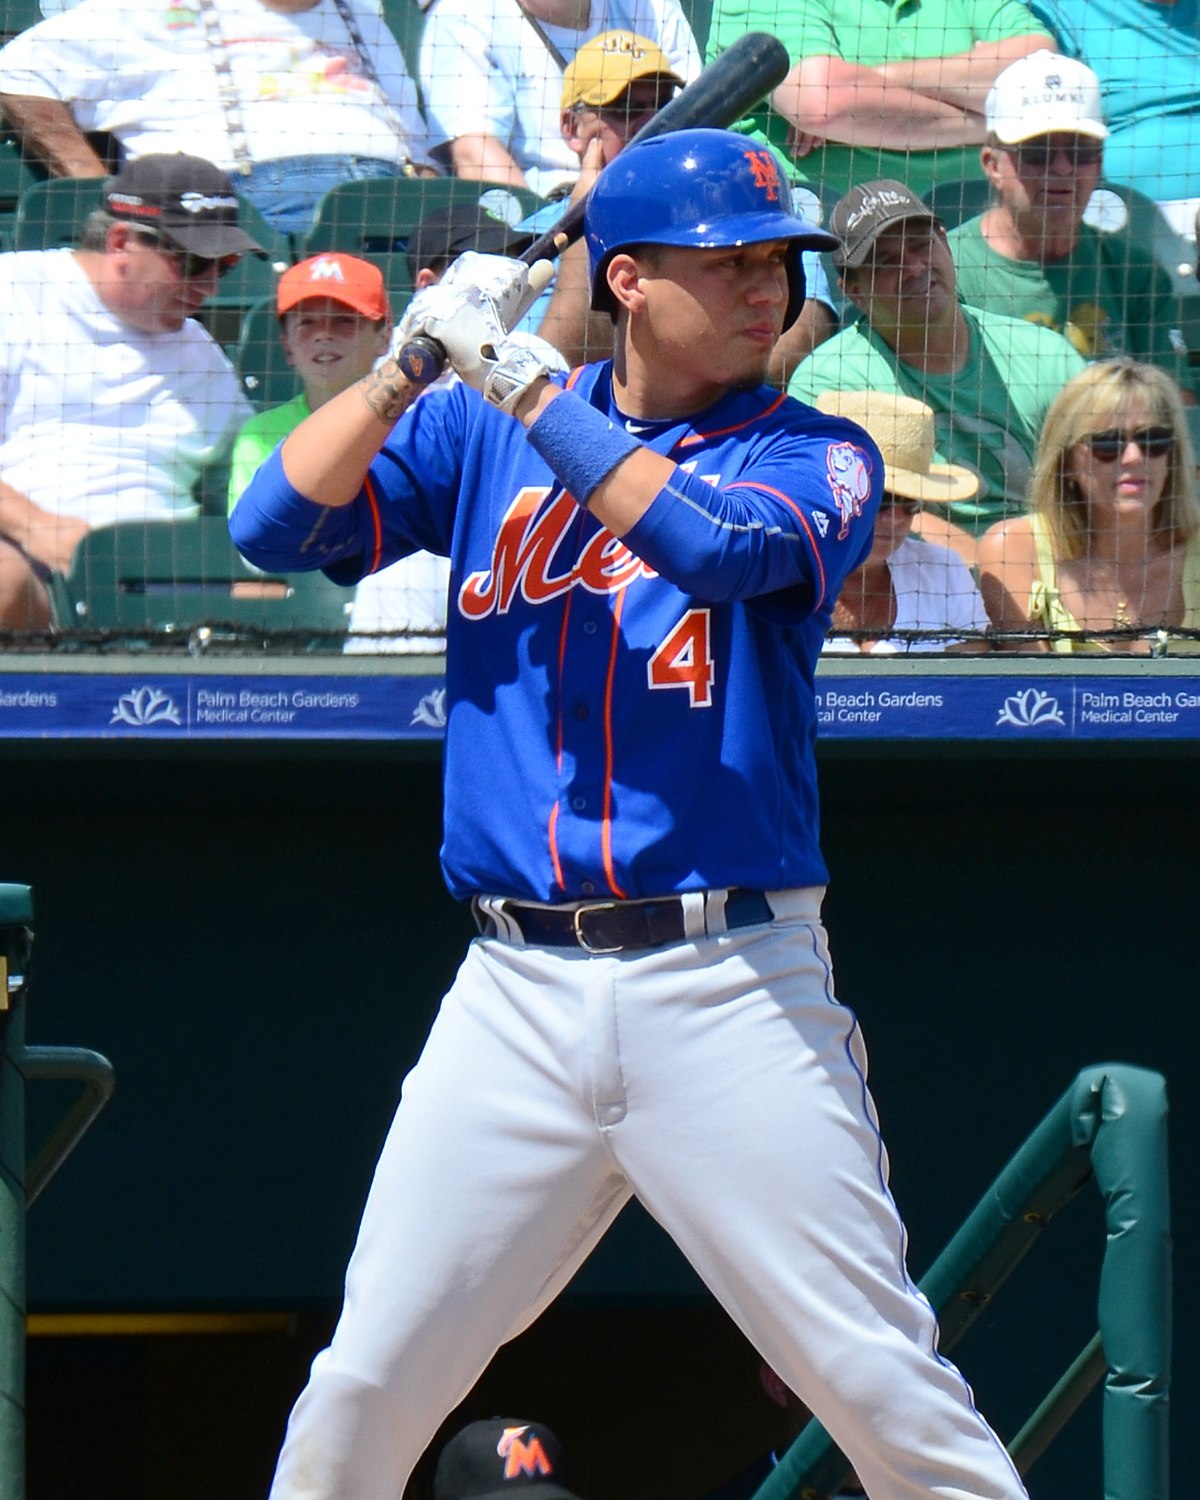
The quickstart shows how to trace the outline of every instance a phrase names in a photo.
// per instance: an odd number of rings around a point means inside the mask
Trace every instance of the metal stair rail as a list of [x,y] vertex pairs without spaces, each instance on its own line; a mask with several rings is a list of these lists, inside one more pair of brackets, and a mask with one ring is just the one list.
[[[1057,1213],[1093,1178],[1103,1200],[1107,1235],[1097,1305],[1099,1330],[1007,1447],[1023,1477],[1099,1382],[1105,1380],[1102,1419],[1105,1500],[1167,1500],[1170,1488],[1168,1447],[1172,1281],[1165,1079],[1159,1073],[1125,1064],[1108,1064],[1084,1069],[1004,1168],[919,1284],[940,1319],[939,1349],[950,1352]],[[756,1492],[753,1500],[829,1500],[852,1472],[850,1464],[816,1420],[809,1423]]]
[[[0,1494],[7,1500],[23,1500],[25,1492],[25,1359],[26,1211],[84,1135],[113,1092],[113,1067],[101,1054],[80,1048],[26,1046],[25,1041],[25,1003],[32,944],[32,898],[29,886],[0,883]],[[39,1079],[78,1082],[82,1090],[28,1167],[26,1163],[25,1084]]]

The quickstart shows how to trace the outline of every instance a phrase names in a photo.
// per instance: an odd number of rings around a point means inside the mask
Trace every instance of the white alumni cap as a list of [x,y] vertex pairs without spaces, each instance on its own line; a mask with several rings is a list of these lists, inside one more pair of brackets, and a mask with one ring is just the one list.
[[1096,74],[1083,62],[1041,49],[1009,65],[998,75],[986,98],[985,110],[987,130],[1005,144],[1015,144],[1054,132],[1071,133],[1104,140],[1109,132],[1104,122],[1100,83]]

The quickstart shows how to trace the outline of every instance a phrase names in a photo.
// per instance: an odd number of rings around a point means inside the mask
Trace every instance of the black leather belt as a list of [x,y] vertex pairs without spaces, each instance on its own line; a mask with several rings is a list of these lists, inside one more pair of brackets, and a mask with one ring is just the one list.
[[[642,950],[685,941],[686,937],[683,899],[676,896],[648,900],[600,902],[568,907],[536,906],[509,899],[502,902],[502,916],[516,927],[525,943],[532,946],[574,948],[597,954]],[[773,913],[763,892],[735,888],[726,893],[722,931],[771,922]],[[499,922],[476,902],[473,909],[479,932],[488,937],[505,937]]]

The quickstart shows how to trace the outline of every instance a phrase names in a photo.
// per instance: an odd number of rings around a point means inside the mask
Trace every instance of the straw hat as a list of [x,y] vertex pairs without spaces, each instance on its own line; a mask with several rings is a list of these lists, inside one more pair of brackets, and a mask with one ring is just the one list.
[[847,418],[864,428],[878,445],[885,462],[885,489],[904,498],[946,503],[967,500],[978,492],[978,477],[964,466],[931,462],[935,446],[934,413],[928,405],[910,397],[877,391],[825,391],[817,399],[815,406],[822,412]]

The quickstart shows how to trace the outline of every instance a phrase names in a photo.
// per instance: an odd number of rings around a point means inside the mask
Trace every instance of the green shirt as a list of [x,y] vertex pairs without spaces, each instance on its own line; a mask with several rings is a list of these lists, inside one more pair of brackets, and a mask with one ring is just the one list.
[[1085,362],[1062,336],[1026,321],[963,307],[971,339],[964,368],[950,375],[930,375],[902,362],[863,318],[822,344],[796,368],[788,393],[811,404],[823,390],[879,390],[924,400],[935,412],[936,449],[933,460],[966,466],[978,476],[981,488],[974,499],[945,506],[946,515],[958,524],[978,533],[1004,516],[1025,512],[1025,495],[1037,441],[1049,407],[1064,383],[1085,367]]
[[264,410],[248,420],[240,430],[235,440],[231,457],[231,471],[228,495],[228,509],[230,513],[259,466],[281,441],[311,413],[306,395],[302,392],[289,402]]
[[[708,46],[710,58],[748,31],[770,31],[784,43],[793,64],[813,56],[836,56],[851,64],[874,67],[887,62],[947,56],[970,51],[977,42],[996,42],[1047,31],[1021,0],[792,0],[784,6],[777,0],[715,0]],[[787,144],[788,122],[764,103],[747,123],[757,137],[768,139],[791,164],[795,180],[817,186],[827,208],[853,185],[878,178],[899,179],[920,196],[937,180],[982,176],[978,145],[911,152],[829,144],[799,159],[791,159]]]
[[980,215],[949,231],[948,240],[956,264],[959,299],[973,306],[1027,320],[1063,333],[1086,360],[1128,355],[1161,366],[1186,388],[1192,382],[1185,355],[1176,347],[1171,335],[1181,329],[1180,307],[1166,269],[1121,232],[1101,233],[1086,223],[1081,224],[1078,243],[1068,258],[1044,264],[1010,258],[993,251],[982,232]]

